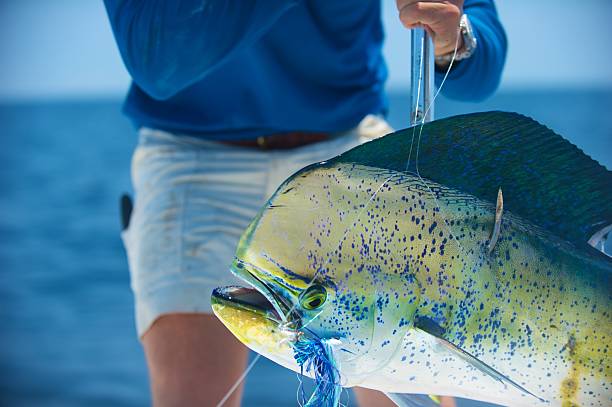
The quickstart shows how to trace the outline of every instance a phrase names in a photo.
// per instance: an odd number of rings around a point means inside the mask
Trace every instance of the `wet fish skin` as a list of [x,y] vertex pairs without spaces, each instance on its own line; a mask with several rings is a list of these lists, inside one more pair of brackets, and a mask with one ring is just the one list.
[[[611,335],[609,262],[594,253],[588,255],[507,213],[502,220],[500,237],[492,254],[488,254],[487,244],[495,216],[494,206],[417,178],[368,168],[322,165],[299,174],[282,186],[246,233],[239,248],[237,257],[256,267],[250,270],[271,284],[280,280],[294,292],[278,287],[278,293],[299,310],[303,324],[323,338],[338,338],[342,344],[337,353],[345,384],[361,385],[395,393],[430,392],[511,404],[515,397],[536,405],[540,402],[480,373],[443,349],[446,340],[500,371],[531,392],[546,400],[584,405],[606,405],[611,395],[609,388],[612,375],[607,355]],[[328,288],[329,302],[314,314],[300,309],[297,299],[312,278]],[[413,326],[415,318],[427,318],[440,328],[440,338],[429,338]],[[361,206],[384,183],[368,207]],[[452,377],[443,377],[439,372],[451,369]],[[270,343],[259,339],[269,347],[263,354],[270,355]],[[284,359],[291,360],[288,349]]]
[[[459,396],[508,405],[568,405],[607,406],[612,400],[609,348],[612,335],[611,300],[612,261],[588,246],[571,243],[512,213],[512,206],[504,209],[498,240],[490,253],[488,244],[495,221],[495,204],[409,173],[333,160],[306,168],[285,181],[241,238],[233,271],[258,288],[281,311],[292,311],[286,315],[294,331],[243,307],[244,317],[228,318],[236,305],[213,295],[215,314],[249,347],[297,372],[300,368],[292,362],[290,345],[296,331],[304,330],[337,342],[334,348],[344,386],[360,385],[391,393],[421,393]],[[299,300],[312,281],[326,289],[327,301],[317,310],[306,310]]]

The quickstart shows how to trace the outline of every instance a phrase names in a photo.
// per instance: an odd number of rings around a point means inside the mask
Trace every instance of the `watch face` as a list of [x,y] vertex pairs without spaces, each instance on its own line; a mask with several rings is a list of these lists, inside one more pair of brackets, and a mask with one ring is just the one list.
[[[475,51],[477,44],[477,40],[473,33],[471,24],[466,14],[463,14],[460,20],[459,28],[463,39],[463,44],[461,48],[457,50],[454,60],[458,61],[469,58]],[[450,52],[450,53],[436,57],[436,63],[443,64],[450,62],[453,58],[454,51]]]
[[472,27],[467,15],[463,14],[460,21],[460,27],[464,42],[463,48],[461,52],[461,59],[465,59],[471,56],[474,52],[476,48],[477,44],[477,40],[473,33]]

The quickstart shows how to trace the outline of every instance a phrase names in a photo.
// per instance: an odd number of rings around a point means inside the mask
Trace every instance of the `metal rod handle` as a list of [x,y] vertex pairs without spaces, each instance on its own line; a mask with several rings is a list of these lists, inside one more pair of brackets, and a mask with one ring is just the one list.
[[411,30],[411,42],[412,46],[411,59],[411,101],[410,124],[413,126],[423,121],[428,122],[434,119],[434,107],[432,102],[434,93],[434,47],[429,35],[424,29],[419,28]]

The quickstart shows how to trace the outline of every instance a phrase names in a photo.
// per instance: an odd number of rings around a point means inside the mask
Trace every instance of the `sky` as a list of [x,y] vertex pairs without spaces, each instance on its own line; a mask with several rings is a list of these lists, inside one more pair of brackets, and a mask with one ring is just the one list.
[[[114,42],[102,0],[0,0],[0,99],[36,99],[86,97],[120,97],[128,87],[129,77],[123,66]],[[608,44],[612,36],[612,25],[608,22],[612,13],[612,0],[498,0],[496,3],[509,38],[509,53],[501,88],[505,90],[532,88],[574,88],[578,87],[599,88],[612,88],[612,47]],[[388,83],[390,89],[408,89],[410,77],[410,34],[399,23],[394,0],[381,0],[387,39],[385,51],[390,73]]]

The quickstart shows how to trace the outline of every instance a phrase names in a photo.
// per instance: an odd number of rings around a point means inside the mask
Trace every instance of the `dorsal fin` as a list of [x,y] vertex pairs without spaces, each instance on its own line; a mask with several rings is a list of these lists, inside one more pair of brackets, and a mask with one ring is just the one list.
[[[499,187],[504,191],[504,208],[566,240],[583,246],[595,232],[612,223],[612,173],[572,144],[546,127],[527,117],[515,113],[497,112],[484,112],[452,117],[428,123],[423,127],[420,139],[418,168],[422,177],[467,193],[494,204]],[[413,131],[416,145],[419,129],[411,128],[399,131],[355,148],[337,157],[331,161],[355,163],[405,172]],[[415,151],[412,152],[411,164],[415,163]]]

